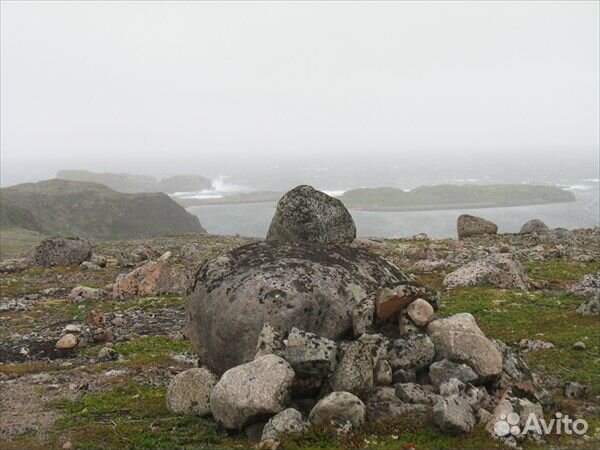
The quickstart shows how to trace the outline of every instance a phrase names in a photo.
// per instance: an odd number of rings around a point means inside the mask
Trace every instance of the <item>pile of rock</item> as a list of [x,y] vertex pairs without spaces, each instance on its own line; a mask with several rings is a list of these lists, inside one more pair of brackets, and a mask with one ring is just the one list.
[[310,424],[325,424],[347,428],[358,427],[366,420],[388,420],[408,414],[431,415],[442,431],[453,434],[470,432],[477,423],[492,423],[502,410],[521,410],[524,406],[541,414],[543,394],[536,386],[526,364],[507,347],[500,343],[487,339],[470,314],[458,314],[444,318],[435,319],[433,307],[425,300],[415,299],[407,304],[403,303],[400,295],[390,296],[387,287],[376,304],[373,326],[379,323],[379,330],[363,333],[353,339],[336,341],[294,328],[285,336],[279,336],[271,324],[265,324],[258,340],[255,360],[228,369],[220,379],[207,368],[191,369],[176,376],[168,389],[167,406],[173,412],[212,415],[217,422],[227,429],[262,428],[262,440],[278,440],[282,433],[300,432]]
[[[243,246],[203,265],[190,287],[187,305],[190,337],[205,367],[175,376],[168,391],[167,404],[171,411],[212,415],[217,422],[227,429],[244,429],[255,436],[262,428],[261,439],[275,447],[282,434],[302,431],[310,424],[327,424],[347,429],[360,426],[365,420],[386,420],[412,413],[431,415],[440,429],[452,434],[469,432],[478,423],[489,423],[502,412],[527,408],[540,412],[543,393],[538,389],[526,364],[505,345],[488,339],[469,313],[436,319],[439,297],[435,290],[413,283],[400,269],[366,249],[341,245],[351,243],[355,234],[355,226],[344,207],[308,187],[303,186],[290,191],[279,204],[266,242]],[[503,255],[484,262],[489,268],[463,270],[477,273],[475,283],[483,279],[528,289],[528,281],[514,256]],[[480,232],[495,233],[497,228],[465,217],[459,227],[465,236]],[[445,284],[452,285],[457,273]]]

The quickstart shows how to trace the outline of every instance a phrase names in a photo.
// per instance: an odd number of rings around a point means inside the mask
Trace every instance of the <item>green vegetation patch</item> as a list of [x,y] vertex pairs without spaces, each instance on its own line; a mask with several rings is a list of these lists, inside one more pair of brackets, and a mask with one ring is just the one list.
[[532,280],[539,281],[544,281],[553,287],[560,287],[565,288],[579,280],[583,276],[590,273],[596,272],[600,270],[600,261],[583,263],[571,260],[554,259],[546,261],[530,261],[523,263],[528,275]]
[[[576,308],[581,304],[582,299],[573,295],[562,293],[549,294],[542,292],[532,292],[508,291],[486,287],[471,287],[453,291],[443,300],[443,304],[438,313],[442,316],[465,312],[473,314],[482,330],[488,337],[499,339],[507,343],[515,343],[522,339],[537,339],[552,342],[556,348],[527,353],[525,358],[536,371],[560,376],[564,382],[577,380],[589,386],[593,395],[600,395],[600,381],[598,377],[600,370],[600,318],[592,316],[581,316],[576,313]],[[573,350],[572,345],[580,340],[586,344],[586,350]]]
[[167,448],[211,448],[226,437],[218,432],[214,423],[191,415],[175,416],[168,412],[165,406],[165,388],[133,383],[128,383],[105,392],[84,394],[78,401],[61,400],[48,403],[46,407],[59,410],[65,415],[56,422],[52,438],[55,444],[67,440],[71,441],[76,449],[98,449],[111,448],[118,449]]

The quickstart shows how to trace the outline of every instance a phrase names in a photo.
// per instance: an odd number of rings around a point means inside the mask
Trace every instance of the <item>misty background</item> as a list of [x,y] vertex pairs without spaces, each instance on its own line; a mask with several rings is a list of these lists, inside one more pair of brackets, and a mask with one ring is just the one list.
[[[284,190],[304,182],[334,193],[357,187],[393,186],[405,189],[444,182],[505,183],[555,183],[584,194],[579,209],[541,212],[555,226],[589,226],[597,224],[599,128],[599,2],[333,2],[42,2],[4,1],[1,10],[1,186],[53,178],[60,169],[126,172],[160,176],[193,173],[219,180],[220,188],[234,190]],[[270,212],[246,207],[192,209],[209,230],[260,235]],[[380,229],[395,216],[381,214],[363,219],[354,214],[361,231],[391,235],[390,229]],[[404,228],[414,221],[414,228],[442,216],[406,216],[397,216]],[[509,208],[497,214],[519,220],[533,211]]]

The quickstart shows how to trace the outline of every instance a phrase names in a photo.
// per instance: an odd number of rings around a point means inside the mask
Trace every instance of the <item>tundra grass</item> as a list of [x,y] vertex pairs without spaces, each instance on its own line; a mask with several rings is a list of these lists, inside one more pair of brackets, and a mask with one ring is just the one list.
[[[456,290],[448,294],[444,299],[438,314],[444,316],[462,312],[468,312],[473,314],[482,330],[488,337],[499,339],[508,344],[514,344],[523,339],[537,339],[552,342],[555,348],[526,353],[525,358],[534,370],[549,375],[558,375],[563,382],[578,381],[587,385],[593,395],[600,395],[600,359],[599,355],[600,341],[600,319],[596,316],[581,316],[576,313],[576,308],[584,301],[581,297],[563,293],[532,292],[528,293],[519,291],[503,290],[486,287],[470,287]],[[586,350],[576,350],[571,347],[578,341],[585,342]]]
[[62,442],[70,441],[76,449],[102,449],[187,448],[212,448],[220,442],[229,442],[230,438],[218,431],[214,422],[191,415],[183,416],[176,416],[167,411],[165,404],[165,388],[133,383],[126,383],[111,390],[99,393],[87,393],[75,401],[64,400],[49,402],[46,407],[60,411],[64,415],[56,423],[51,438],[53,444],[59,446]]

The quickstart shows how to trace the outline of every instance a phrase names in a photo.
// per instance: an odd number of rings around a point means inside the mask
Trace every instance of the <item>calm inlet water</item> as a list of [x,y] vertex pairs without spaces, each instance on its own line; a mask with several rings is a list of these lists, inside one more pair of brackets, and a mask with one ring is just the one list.
[[[599,226],[598,188],[591,188],[573,191],[578,198],[577,202],[555,204],[497,208],[398,212],[370,212],[354,210],[350,211],[356,223],[358,236],[405,237],[423,232],[432,237],[456,237],[456,219],[460,214],[467,213],[477,215],[493,221],[499,226],[499,232],[518,232],[522,224],[532,218],[539,218],[552,228],[558,227],[573,228]],[[272,217],[275,211],[275,203],[264,204],[221,205],[193,207],[188,210],[198,216],[203,226],[209,233],[227,235],[236,234],[261,237],[265,236]]]

